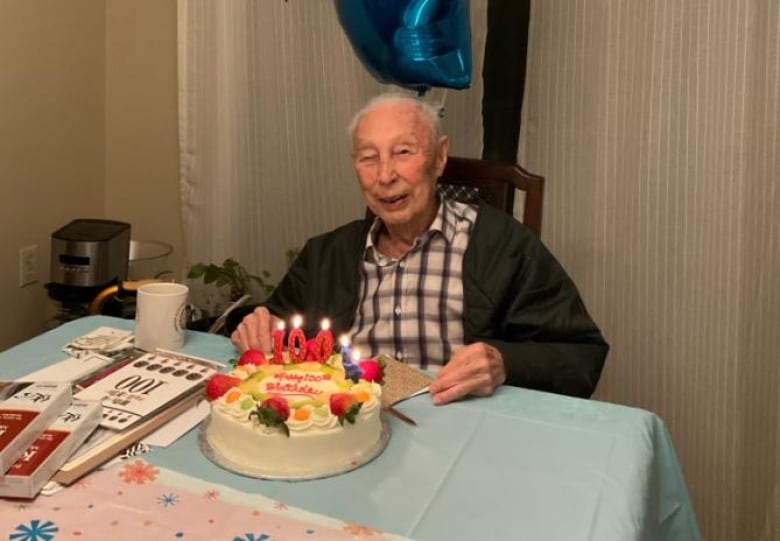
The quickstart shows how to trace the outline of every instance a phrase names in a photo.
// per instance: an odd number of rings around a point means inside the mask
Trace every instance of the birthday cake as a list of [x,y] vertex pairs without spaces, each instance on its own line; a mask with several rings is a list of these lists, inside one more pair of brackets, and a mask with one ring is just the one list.
[[261,352],[250,350],[239,359],[237,365],[229,373],[216,375],[207,383],[206,394],[211,401],[211,412],[205,431],[206,443],[218,461],[236,471],[271,478],[311,478],[339,473],[354,468],[376,451],[382,438],[381,405],[382,364],[372,358],[354,362],[337,353],[314,360],[291,359],[287,353],[267,360]]

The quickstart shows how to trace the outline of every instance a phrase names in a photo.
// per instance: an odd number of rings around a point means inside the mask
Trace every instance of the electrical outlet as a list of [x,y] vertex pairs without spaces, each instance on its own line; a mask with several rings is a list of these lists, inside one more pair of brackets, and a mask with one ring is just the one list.
[[31,245],[19,249],[19,287],[23,287],[34,283],[38,281],[37,257],[37,245]]

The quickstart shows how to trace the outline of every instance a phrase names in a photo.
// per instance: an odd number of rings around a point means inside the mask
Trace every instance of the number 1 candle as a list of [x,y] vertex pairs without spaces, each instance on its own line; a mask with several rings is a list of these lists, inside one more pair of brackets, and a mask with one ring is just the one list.
[[281,320],[277,325],[277,330],[272,331],[273,353],[272,364],[283,364],[283,351],[284,345],[285,323]]

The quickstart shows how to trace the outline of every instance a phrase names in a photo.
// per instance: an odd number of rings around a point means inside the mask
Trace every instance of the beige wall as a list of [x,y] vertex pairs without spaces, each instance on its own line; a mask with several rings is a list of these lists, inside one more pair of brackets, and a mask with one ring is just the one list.
[[[103,213],[104,189],[104,79],[105,8],[103,0],[75,0],[67,2],[50,2],[34,0],[4,0],[0,4],[0,179],[0,303],[5,314],[0,325],[0,349],[42,332],[45,324],[48,302],[43,286],[48,279],[50,233],[75,217],[100,217]],[[38,283],[18,288],[18,249],[29,244],[38,244]]]
[[[130,3],[117,0],[3,0],[0,4],[0,182],[0,302],[6,314],[0,326],[0,350],[44,331],[55,307],[42,286],[49,278],[50,233],[74,218],[110,218],[130,221],[134,237],[167,241],[174,245],[175,254],[180,255],[181,231],[178,209],[178,170],[176,92],[176,0],[136,0]],[[37,243],[39,282],[24,288],[18,288],[18,248]]]
[[182,237],[179,199],[178,166],[177,64],[176,0],[108,0],[106,11],[106,153],[105,208],[107,217],[130,222],[134,239],[157,240],[172,244],[175,250],[165,263],[165,268],[177,271],[177,278],[181,277],[180,269]]

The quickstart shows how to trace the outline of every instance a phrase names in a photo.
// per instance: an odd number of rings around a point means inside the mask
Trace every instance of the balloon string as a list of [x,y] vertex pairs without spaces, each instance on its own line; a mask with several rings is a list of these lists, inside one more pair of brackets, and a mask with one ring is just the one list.
[[448,92],[448,88],[445,88],[444,91],[441,101],[439,105],[439,118],[443,118],[445,114],[445,105]]
[[445,104],[449,89],[445,88],[441,89],[442,91],[441,99],[437,104],[437,100],[433,96],[434,92],[428,93],[431,89],[428,87],[423,87],[418,90],[417,94],[417,98],[423,100],[426,98],[426,93],[428,98],[427,101],[433,105],[438,105],[438,114],[439,118],[444,118],[445,114]]
[[[431,105],[437,105],[439,112],[439,118],[444,118],[445,103],[447,102],[447,93],[449,92],[449,88],[442,88],[441,100],[438,100],[432,96],[435,92],[435,91],[428,94],[428,100]],[[428,88],[417,91],[417,97],[423,100],[425,95],[430,89]]]
[[447,101],[447,91],[448,93],[450,89],[444,88],[443,93],[440,100],[433,100],[434,102],[438,101],[439,114],[439,118],[444,118],[444,112],[446,108],[444,105]]

